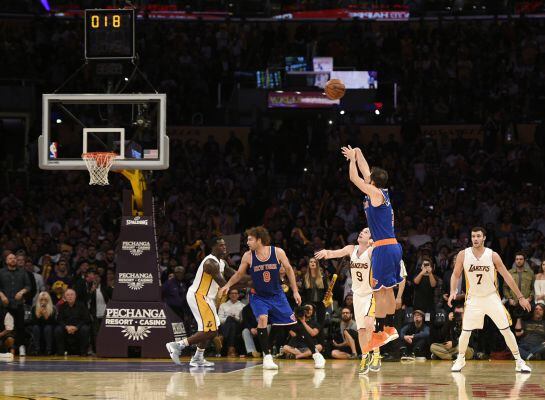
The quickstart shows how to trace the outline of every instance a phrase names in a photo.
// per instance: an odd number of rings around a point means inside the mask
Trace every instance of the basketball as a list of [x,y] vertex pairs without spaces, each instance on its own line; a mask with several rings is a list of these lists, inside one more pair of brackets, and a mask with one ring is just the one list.
[[331,79],[326,83],[325,88],[325,93],[328,98],[332,100],[336,100],[341,98],[344,96],[346,89],[344,83],[339,79]]

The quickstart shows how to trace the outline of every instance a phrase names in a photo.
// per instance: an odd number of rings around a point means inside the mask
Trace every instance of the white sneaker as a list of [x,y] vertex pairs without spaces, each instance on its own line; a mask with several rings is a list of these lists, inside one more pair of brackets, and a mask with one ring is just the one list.
[[0,360],[3,361],[12,361],[14,358],[13,354],[9,352],[5,353],[0,353]]
[[176,365],[182,365],[182,364],[179,358],[181,354],[181,352],[185,346],[180,342],[170,342],[166,344],[166,347],[168,351],[171,358]]
[[325,366],[325,360],[321,353],[317,352],[313,354],[313,358],[315,362],[315,368],[318,369],[323,369]]
[[273,358],[271,354],[268,354],[264,356],[263,361],[263,369],[268,370],[276,370],[278,369],[278,365],[274,363]]
[[24,345],[21,345],[19,348],[19,356],[23,357],[26,356],[26,349]]
[[195,367],[214,367],[215,363],[206,360],[203,356],[199,356],[201,357],[194,355],[191,359],[189,365]]
[[461,356],[459,354],[453,365],[451,369],[451,372],[460,372],[465,365],[466,365],[465,356]]
[[524,360],[520,359],[519,358],[516,362],[516,366],[515,370],[516,372],[527,373],[531,373],[532,371],[530,367],[526,364]]

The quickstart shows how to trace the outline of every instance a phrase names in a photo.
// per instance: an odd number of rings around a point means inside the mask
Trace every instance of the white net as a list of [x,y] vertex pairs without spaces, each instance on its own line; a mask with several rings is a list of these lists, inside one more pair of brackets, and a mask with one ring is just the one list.
[[109,185],[108,177],[108,173],[112,166],[117,155],[116,153],[110,152],[95,152],[91,153],[86,153],[82,154],[82,158],[83,158],[85,162],[90,174],[90,178],[89,185]]

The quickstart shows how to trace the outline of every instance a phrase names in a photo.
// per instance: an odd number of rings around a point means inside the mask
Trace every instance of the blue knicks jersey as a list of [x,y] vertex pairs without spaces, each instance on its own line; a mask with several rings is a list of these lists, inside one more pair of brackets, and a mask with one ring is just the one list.
[[277,258],[275,248],[274,246],[270,246],[270,255],[268,260],[263,261],[258,258],[255,251],[251,251],[252,258],[250,267],[249,268],[249,272],[253,281],[253,286],[256,294],[260,296],[266,296],[275,295],[283,292],[280,281],[279,270],[281,265]]
[[377,207],[372,206],[371,199],[366,195],[364,205],[366,215],[372,238],[375,241],[391,238],[395,238],[394,223],[394,215],[387,189],[380,189],[384,197],[384,203]]

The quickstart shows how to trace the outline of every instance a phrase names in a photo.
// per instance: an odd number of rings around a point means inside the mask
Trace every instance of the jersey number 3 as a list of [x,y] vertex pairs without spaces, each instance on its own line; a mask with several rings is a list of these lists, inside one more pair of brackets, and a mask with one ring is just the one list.
[[264,271],[263,274],[263,281],[267,283],[271,281],[271,276],[269,271]]

